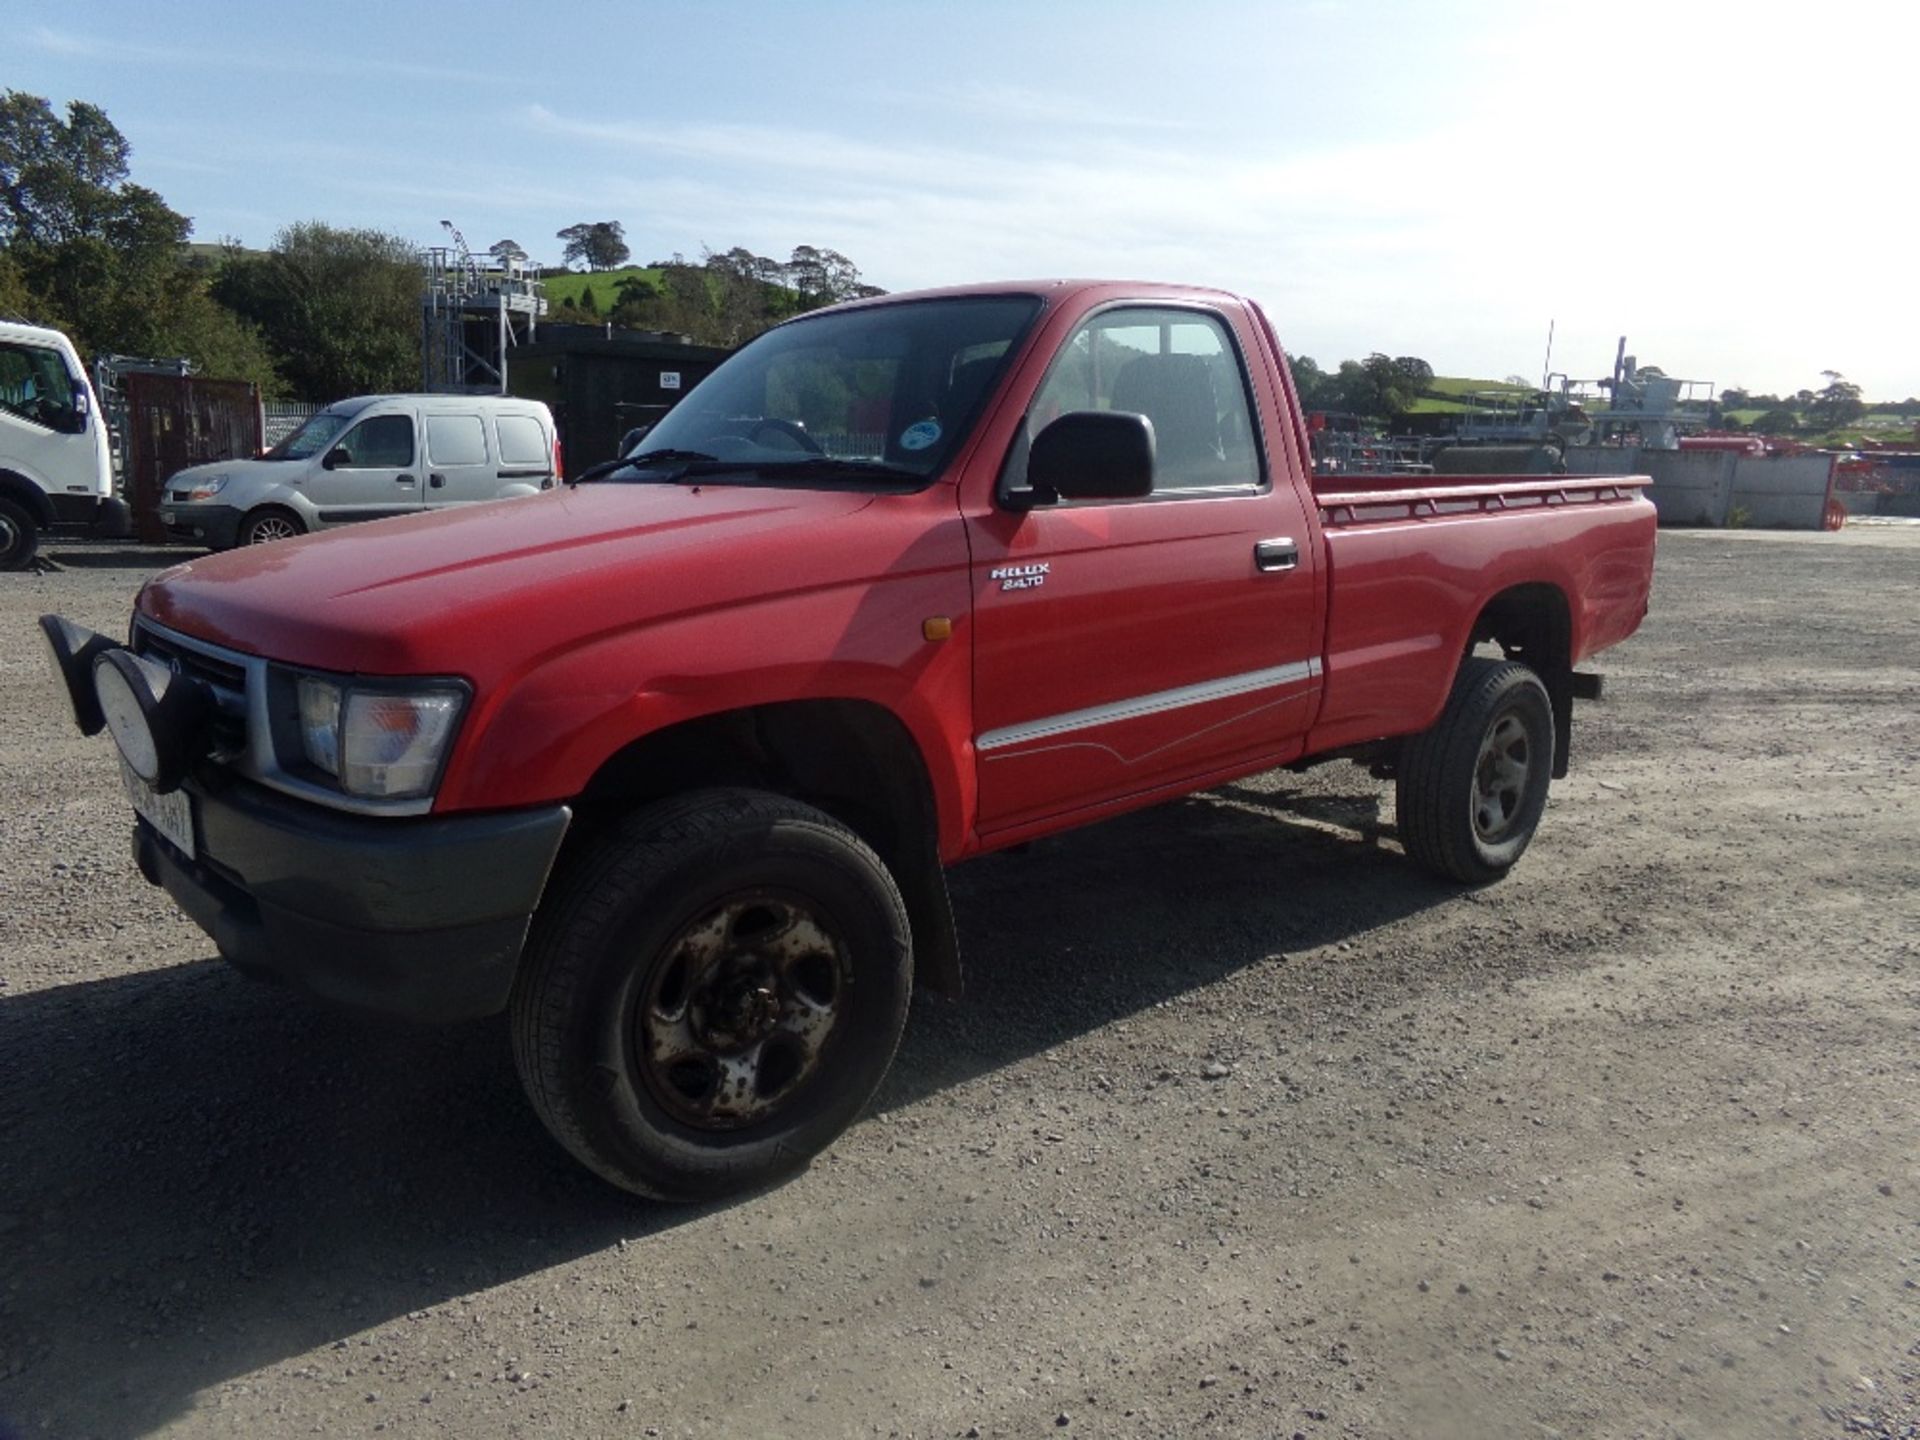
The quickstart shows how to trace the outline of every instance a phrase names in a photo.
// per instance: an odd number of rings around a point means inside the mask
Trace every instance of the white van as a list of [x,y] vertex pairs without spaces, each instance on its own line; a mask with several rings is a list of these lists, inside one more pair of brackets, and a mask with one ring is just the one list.
[[543,403],[502,396],[432,395],[381,395],[342,400],[315,413],[302,427],[259,459],[219,461],[182,470],[168,480],[158,512],[170,535],[219,549],[274,540],[359,521],[416,513],[456,504],[534,494],[562,477],[560,449],[552,414]]
[[58,330],[0,321],[0,571],[26,568],[37,552],[41,533],[56,525],[88,525],[106,534],[125,535],[131,519],[127,506],[112,495],[111,451],[100,407],[73,344]]

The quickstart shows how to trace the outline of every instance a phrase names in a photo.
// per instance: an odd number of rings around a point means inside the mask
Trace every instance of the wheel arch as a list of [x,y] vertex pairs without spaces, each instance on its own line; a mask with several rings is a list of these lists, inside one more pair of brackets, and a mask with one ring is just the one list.
[[877,852],[899,885],[912,927],[916,987],[957,996],[963,984],[958,943],[939,854],[937,802],[925,758],[902,719],[878,702],[847,699],[811,699],[768,703],[704,715],[666,726],[628,743],[601,763],[574,802],[580,819],[568,844],[591,845],[596,829],[632,809],[689,789],[745,785],[811,803],[844,823]]
[[1551,581],[1532,581],[1508,586],[1483,604],[1469,633],[1462,658],[1483,643],[1497,644],[1507,658],[1524,664],[1538,673],[1551,701],[1555,731],[1553,778],[1564,778],[1568,771],[1573,697],[1573,613],[1565,590]]
[[43,531],[55,524],[55,517],[50,499],[43,488],[21,473],[12,469],[0,468],[0,498],[12,499],[24,507]]

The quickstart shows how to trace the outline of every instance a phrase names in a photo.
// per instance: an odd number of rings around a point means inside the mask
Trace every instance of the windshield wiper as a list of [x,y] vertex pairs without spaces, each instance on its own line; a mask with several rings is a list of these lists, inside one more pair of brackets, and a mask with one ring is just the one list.
[[797,460],[765,462],[755,466],[761,473],[772,476],[791,475],[819,476],[842,475],[864,479],[905,482],[917,486],[928,478],[925,474],[896,464],[864,458],[817,455]]
[[636,466],[665,463],[694,462],[712,462],[720,458],[709,453],[693,450],[668,448],[642,452],[625,458],[624,463]]
[[567,483],[572,485],[604,478],[624,469],[663,470],[666,484],[725,475],[752,475],[756,483],[777,485],[789,477],[853,479],[918,487],[928,478],[920,472],[882,461],[861,458],[812,455],[790,460],[755,458],[721,459],[701,451],[662,449],[615,460],[588,468]]
[[599,479],[625,468],[646,468],[658,465],[690,465],[717,462],[717,457],[702,451],[671,449],[662,449],[619,458],[589,467],[567,481],[570,487],[586,482]]

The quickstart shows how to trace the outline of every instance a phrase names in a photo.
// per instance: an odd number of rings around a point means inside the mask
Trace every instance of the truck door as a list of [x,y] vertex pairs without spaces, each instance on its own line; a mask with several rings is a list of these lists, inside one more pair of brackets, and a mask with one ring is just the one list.
[[1119,410],[1146,414],[1157,437],[1154,491],[1140,500],[1074,502],[981,514],[972,525],[978,825],[984,835],[1106,801],[1192,783],[1196,777],[1280,762],[1297,752],[1320,687],[1312,552],[1302,503],[1288,473],[1270,473],[1256,419],[1262,412],[1232,325],[1212,309],[1142,304],[1101,310],[1078,328],[1055,356],[1026,416],[1029,436],[1070,410]]
[[55,348],[20,339],[0,339],[0,466],[9,466],[40,483],[54,497],[82,494],[90,501],[99,494],[99,464],[84,386],[70,375],[65,357]]
[[425,501],[429,509],[496,498],[502,483],[496,476],[497,466],[490,454],[484,421],[479,413],[429,413],[424,416],[427,452]]
[[422,507],[414,417],[404,412],[380,414],[361,419],[328,449],[319,467],[306,482],[309,494],[323,524],[331,525],[411,513]]

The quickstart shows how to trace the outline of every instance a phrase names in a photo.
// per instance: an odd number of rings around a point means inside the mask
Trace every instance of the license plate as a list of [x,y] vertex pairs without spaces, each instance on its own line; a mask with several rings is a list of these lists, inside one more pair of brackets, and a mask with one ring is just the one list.
[[183,791],[179,790],[157,795],[148,783],[141,779],[122,758],[121,769],[124,788],[135,811],[190,859],[196,856],[191,798]]

